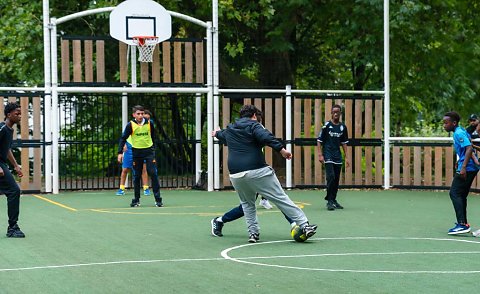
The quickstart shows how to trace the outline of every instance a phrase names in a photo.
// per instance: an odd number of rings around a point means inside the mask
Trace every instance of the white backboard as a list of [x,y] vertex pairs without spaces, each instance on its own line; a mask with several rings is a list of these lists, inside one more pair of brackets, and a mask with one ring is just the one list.
[[171,36],[171,16],[165,8],[156,2],[151,0],[128,0],[119,4],[110,14],[110,34],[112,37],[130,45],[135,45],[131,37],[138,36],[158,36],[160,41],[168,40]]

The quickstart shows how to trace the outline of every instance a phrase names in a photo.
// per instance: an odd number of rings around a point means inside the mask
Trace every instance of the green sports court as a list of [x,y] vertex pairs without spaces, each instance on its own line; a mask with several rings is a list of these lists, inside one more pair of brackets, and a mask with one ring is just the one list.
[[[21,227],[28,236],[24,239],[0,238],[0,246],[3,252],[0,265],[0,287],[2,293],[255,293],[290,293],[298,291],[305,293],[455,293],[461,287],[463,292],[475,293],[480,272],[480,240],[471,236],[450,236],[446,233],[454,220],[448,192],[418,191],[344,190],[339,195],[345,210],[326,211],[320,190],[289,190],[289,195],[306,213],[312,223],[318,224],[317,234],[305,243],[296,243],[290,237],[288,224],[276,208],[270,210],[258,209],[261,228],[260,243],[249,244],[244,219],[224,225],[224,237],[213,237],[210,233],[210,220],[238,204],[235,192],[210,193],[190,190],[163,190],[165,208],[154,207],[152,198],[141,197],[141,207],[128,208],[132,191],[126,196],[114,196],[113,191],[63,193],[56,195],[22,195]],[[472,228],[480,228],[480,196],[472,193],[469,198],[469,215]],[[0,202],[0,209],[5,211],[5,202]]]

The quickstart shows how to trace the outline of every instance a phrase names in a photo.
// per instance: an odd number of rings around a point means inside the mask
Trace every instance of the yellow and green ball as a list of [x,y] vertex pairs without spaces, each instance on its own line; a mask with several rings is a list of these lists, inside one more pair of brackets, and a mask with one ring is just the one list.
[[297,242],[304,242],[308,239],[307,238],[303,231],[300,227],[301,226],[295,225],[291,230],[291,237]]

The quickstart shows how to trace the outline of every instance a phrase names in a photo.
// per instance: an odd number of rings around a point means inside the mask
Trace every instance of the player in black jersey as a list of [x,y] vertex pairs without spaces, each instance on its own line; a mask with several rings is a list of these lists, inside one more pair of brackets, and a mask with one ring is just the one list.
[[20,178],[23,176],[21,168],[16,161],[11,150],[14,130],[13,131],[13,126],[21,121],[21,107],[16,103],[11,102],[5,105],[5,121],[0,123],[0,192],[7,196],[8,225],[6,236],[10,238],[24,238],[25,236],[17,224],[19,215],[20,197],[20,189],[9,169],[7,162],[8,160],[12,165]]
[[318,158],[320,162],[325,164],[325,169],[327,185],[327,194],[324,199],[327,200],[327,210],[343,209],[343,206],[338,203],[336,199],[338,190],[341,170],[343,162],[340,146],[342,146],[345,156],[345,163],[348,168],[349,164],[347,157],[347,150],[348,136],[347,127],[340,120],[342,109],[340,105],[334,105],[331,110],[332,119],[325,123],[317,139],[318,153]]

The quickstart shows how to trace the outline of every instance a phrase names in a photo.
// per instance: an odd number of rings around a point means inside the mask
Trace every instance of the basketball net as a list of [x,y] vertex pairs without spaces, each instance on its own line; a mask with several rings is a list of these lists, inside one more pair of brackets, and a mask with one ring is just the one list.
[[153,54],[155,47],[159,42],[159,41],[158,37],[154,36],[134,36],[132,38],[137,47],[139,52],[139,56],[138,61],[143,62],[152,62],[153,60]]

